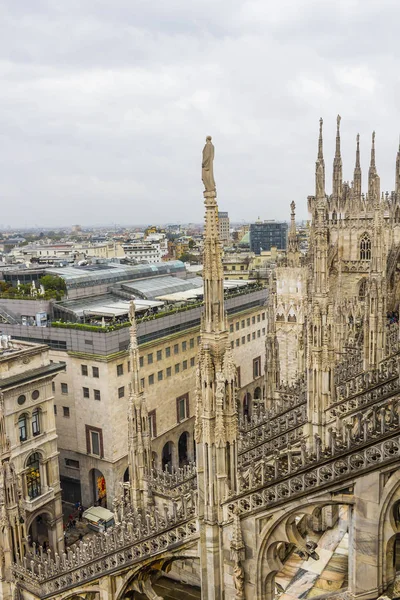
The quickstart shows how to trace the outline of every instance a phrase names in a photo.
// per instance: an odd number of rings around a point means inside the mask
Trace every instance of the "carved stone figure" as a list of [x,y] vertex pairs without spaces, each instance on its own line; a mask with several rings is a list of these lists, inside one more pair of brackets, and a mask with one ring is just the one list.
[[206,192],[216,192],[216,186],[214,178],[213,169],[214,153],[215,155],[214,147],[211,136],[207,136],[205,145],[203,149],[202,164],[202,179]]
[[236,562],[233,571],[233,576],[236,593],[236,598],[237,600],[245,598],[244,589],[244,570],[240,562]]

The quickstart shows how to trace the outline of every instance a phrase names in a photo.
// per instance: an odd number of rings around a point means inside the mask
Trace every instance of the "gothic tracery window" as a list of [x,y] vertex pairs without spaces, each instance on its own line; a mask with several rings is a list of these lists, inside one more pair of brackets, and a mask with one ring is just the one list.
[[371,258],[371,241],[369,235],[366,233],[364,233],[360,241],[360,260],[370,260]]

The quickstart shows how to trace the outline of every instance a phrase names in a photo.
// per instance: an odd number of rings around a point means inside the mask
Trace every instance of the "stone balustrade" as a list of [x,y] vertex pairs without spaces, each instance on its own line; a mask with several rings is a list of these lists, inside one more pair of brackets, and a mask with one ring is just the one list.
[[152,469],[148,479],[149,485],[152,491],[169,497],[179,497],[197,488],[197,478],[196,464],[192,462],[183,467],[176,469],[173,467],[171,472]]
[[155,507],[143,514],[132,511],[126,514],[126,518],[105,532],[97,534],[70,547],[60,557],[57,553],[53,559],[50,549],[46,554],[41,547],[13,565],[13,575],[16,583],[42,598],[46,597],[113,572],[119,568],[136,564],[150,557],[155,557],[180,543],[197,537],[196,503],[193,498],[182,497],[180,505],[173,501],[172,511],[165,504],[163,516]]
[[324,447],[320,438],[316,434],[312,450],[307,449],[304,440],[299,448],[290,448],[284,453],[276,452],[272,461],[261,460],[258,464],[252,464],[246,472],[241,474],[239,481],[239,493],[227,500],[224,506],[226,519],[231,517],[236,506],[242,515],[260,508],[264,509],[291,499],[326,487],[359,474],[370,469],[379,468],[384,464],[400,459],[399,411],[400,403],[395,400],[377,408],[369,414],[359,413],[343,425],[342,431],[336,431],[333,427],[329,431],[329,444]]
[[344,400],[383,384],[388,381],[399,377],[399,367],[397,358],[391,357],[381,362],[378,368],[367,372],[363,372],[359,374],[354,373],[352,378],[337,386],[337,400],[336,404]]

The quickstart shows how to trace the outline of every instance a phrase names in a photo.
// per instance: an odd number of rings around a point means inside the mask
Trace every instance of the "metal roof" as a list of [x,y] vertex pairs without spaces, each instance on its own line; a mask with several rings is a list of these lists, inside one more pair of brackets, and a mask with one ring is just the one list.
[[84,266],[70,266],[46,269],[46,273],[56,275],[64,279],[68,288],[85,287],[116,282],[126,280],[132,280],[172,273],[185,273],[185,265],[180,261],[168,261],[166,262],[132,266],[116,263],[96,263],[92,265]]
[[150,278],[122,284],[122,289],[131,293],[141,295],[148,299],[157,298],[164,295],[194,289],[203,285],[201,276],[188,279],[181,279],[177,277],[167,276],[161,276],[159,277]]

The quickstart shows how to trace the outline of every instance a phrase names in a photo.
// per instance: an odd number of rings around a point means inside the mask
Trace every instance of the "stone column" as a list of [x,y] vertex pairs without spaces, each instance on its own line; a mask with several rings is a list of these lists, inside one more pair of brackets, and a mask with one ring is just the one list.
[[349,590],[355,597],[363,600],[374,599],[379,595],[378,565],[379,544],[383,542],[379,538],[379,517],[380,513],[379,494],[379,472],[375,472],[359,478],[355,484],[355,503],[350,510],[349,537]]

